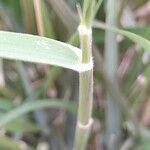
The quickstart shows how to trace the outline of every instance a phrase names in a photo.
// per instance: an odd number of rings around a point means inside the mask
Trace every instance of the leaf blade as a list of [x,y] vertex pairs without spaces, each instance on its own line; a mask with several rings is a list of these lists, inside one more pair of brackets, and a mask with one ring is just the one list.
[[107,25],[103,23],[99,22],[94,22],[94,23],[93,27],[96,28],[100,28],[105,30],[109,30],[113,32],[121,34],[125,36],[134,42],[139,44],[143,49],[144,47],[144,49],[149,51],[150,49],[150,41],[144,38],[143,37],[131,32],[124,30],[120,29],[110,26]]
[[29,101],[16,108],[15,108],[2,116],[1,115],[0,122],[0,127],[2,127],[9,123],[13,120],[25,114],[38,109],[47,108],[60,108],[68,110],[72,112],[74,112],[74,104],[73,104],[70,102],[63,102],[56,100],[37,100],[35,101]]
[[81,50],[68,44],[54,40],[43,37],[36,36],[27,34],[19,33],[8,32],[4,31],[0,31],[0,58],[18,60],[36,63],[40,63],[54,65],[74,70],[75,71],[79,72],[81,69],[82,64],[81,63],[81,58],[82,54]]

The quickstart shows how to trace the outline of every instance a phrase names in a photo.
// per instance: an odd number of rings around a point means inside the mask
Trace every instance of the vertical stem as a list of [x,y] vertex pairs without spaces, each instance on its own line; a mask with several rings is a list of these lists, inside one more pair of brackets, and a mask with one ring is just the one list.
[[37,26],[38,31],[39,35],[44,36],[44,29],[43,20],[42,13],[41,4],[41,0],[34,0],[33,3],[34,1],[34,6],[36,18]]
[[[79,78],[79,101],[78,116],[76,130],[75,137],[74,150],[85,150],[89,136],[91,127],[93,121],[91,117],[92,116],[93,96],[93,68],[90,69],[90,70],[80,73]],[[78,30],[79,28],[80,43],[82,51],[82,63],[85,64],[90,64],[92,60],[92,32],[91,25],[93,17],[94,5],[94,0],[93,1],[87,0],[85,0],[84,3],[83,15],[81,19],[81,25],[80,23]]]
[[[89,135],[92,122],[91,114],[92,114],[93,93],[93,69],[91,69],[91,70],[80,73],[79,78],[79,101],[78,116],[78,120],[76,129],[75,144],[75,150],[84,150],[87,143],[87,142]],[[83,50],[83,54],[82,62],[86,62],[87,63],[91,61],[91,40],[91,34],[83,33],[81,33],[80,29],[79,29],[81,45],[82,50]],[[84,50],[88,50],[86,51],[84,51]]]
[[[110,95],[110,93],[107,93],[106,112],[106,128],[107,132],[106,135],[106,139],[108,147],[108,149],[115,150],[119,149],[118,148],[118,143],[116,143],[118,140],[121,134],[121,113],[120,106],[116,101],[112,100],[112,98]],[[112,31],[106,31],[105,42],[105,55],[106,67],[106,71],[108,75],[113,82],[114,85],[117,86],[117,76],[118,58],[118,45],[116,37],[116,34],[111,32]],[[119,6],[120,0],[107,0],[106,9],[106,23],[109,25],[113,26],[117,26],[118,22],[118,16]]]
[[[25,29],[27,33],[32,33],[32,34],[36,32],[35,25],[36,25],[35,22],[35,17],[34,14],[33,16],[34,12],[33,6],[34,8],[33,3],[33,1],[29,0],[20,0],[22,15],[23,21],[25,28]],[[18,30],[18,27],[17,28]]]
[[0,59],[0,87],[4,87],[5,83],[4,74],[3,65],[3,61],[4,60]]

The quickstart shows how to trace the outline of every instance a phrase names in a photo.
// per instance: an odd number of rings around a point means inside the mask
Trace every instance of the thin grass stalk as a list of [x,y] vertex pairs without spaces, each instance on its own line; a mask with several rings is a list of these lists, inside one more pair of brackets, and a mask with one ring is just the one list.
[[44,34],[44,27],[42,14],[41,1],[42,0],[35,0],[33,1],[34,3],[34,7],[36,19],[38,32],[40,36],[44,36],[45,32]]
[[[112,100],[111,94],[107,92],[106,101],[106,139],[107,149],[116,150],[119,148],[118,140],[121,135],[121,124],[122,112],[120,106],[116,101]],[[105,42],[105,58],[106,68],[106,72],[111,80],[112,80],[114,85],[117,86],[117,77],[118,59],[118,46],[116,34],[109,31],[106,31]],[[120,0],[107,0],[106,7],[106,23],[109,25],[113,26],[117,26],[118,24],[118,14],[119,10],[120,10],[118,6],[119,6]]]
[[3,61],[4,60],[0,59],[0,87],[4,87],[5,85],[4,73],[3,66]]
[[[92,117],[93,96],[93,68],[90,69],[90,70],[83,72],[79,74],[79,102],[78,115],[76,129],[75,137],[74,150],[82,150],[86,149],[86,147],[90,132],[92,123],[93,122]],[[92,46],[91,48],[92,42],[92,30],[91,26],[93,17],[94,5],[95,5],[94,1],[84,0],[83,13],[81,17],[81,22],[78,29],[79,30],[80,44],[82,51],[82,63],[90,64],[92,61]]]
[[[34,33],[35,35],[36,30],[35,25],[35,23],[36,19],[35,21],[34,10],[33,1],[29,0],[20,0],[21,9],[23,20],[24,26],[27,33],[32,33],[32,34]],[[18,27],[17,28],[18,30]]]

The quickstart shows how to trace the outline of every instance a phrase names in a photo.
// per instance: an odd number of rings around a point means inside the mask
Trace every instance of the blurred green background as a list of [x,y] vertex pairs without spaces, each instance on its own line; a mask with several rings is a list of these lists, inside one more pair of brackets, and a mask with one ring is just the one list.
[[[27,63],[16,61],[0,60],[0,121],[6,117],[5,115],[10,116],[13,111],[19,115],[13,119],[2,128],[0,128],[0,150],[71,150],[73,144],[76,121],[76,113],[78,102],[78,74],[72,71],[53,66]],[[122,140],[121,145],[122,150],[134,149],[135,150],[150,150],[150,85],[150,53],[142,50],[138,45],[123,37],[118,34],[119,56],[117,78],[119,89],[119,95],[123,96],[129,105],[129,110],[133,116],[124,116],[122,119]],[[104,61],[104,51],[105,31],[98,29],[93,29],[93,52],[95,65],[94,72],[94,105],[93,114],[94,122],[87,150],[97,150],[104,149],[106,126],[105,118],[106,108],[106,90],[112,91],[114,97],[118,97],[114,86],[106,84],[101,73]],[[79,21],[76,5],[78,3],[82,6],[82,0],[41,0],[41,8],[43,27],[43,36],[69,43],[79,47],[78,37],[73,35],[75,34]],[[34,5],[32,0],[0,0],[0,30],[28,33],[36,35],[40,35]],[[123,0],[118,18],[119,23],[119,27],[135,33],[149,40],[150,40],[150,2],[147,0],[135,0],[133,1]],[[22,116],[20,110],[24,109],[24,102],[31,101],[33,105],[39,101],[41,102],[45,99],[49,101],[56,98],[62,104],[61,109],[57,108],[45,108],[24,113]],[[105,9],[106,1],[104,1],[97,14],[96,19],[105,22],[105,18],[106,14]],[[131,123],[136,120],[137,129]],[[116,119],[114,115],[112,122]]]

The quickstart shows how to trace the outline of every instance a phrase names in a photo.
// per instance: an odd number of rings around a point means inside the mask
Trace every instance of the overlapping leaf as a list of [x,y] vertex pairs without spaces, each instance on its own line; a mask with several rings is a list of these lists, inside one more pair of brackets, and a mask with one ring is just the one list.
[[87,69],[82,66],[81,59],[82,54],[81,50],[68,44],[54,40],[43,37],[19,33],[0,31],[0,58],[2,58],[18,60],[26,61],[36,63],[41,63],[59,66],[62,67],[74,70],[79,72],[85,69],[85,70]]
[[68,110],[73,113],[76,111],[74,106],[76,106],[73,103],[69,102],[65,102],[59,101],[55,99],[56,100],[44,100],[30,101],[23,104],[3,115],[0,118],[0,127],[2,127],[9,123],[15,119],[23,115],[32,111],[44,108],[59,108],[63,109]]
[[134,33],[124,30],[109,26],[105,24],[99,22],[95,22],[93,26],[96,28],[100,28],[106,30],[110,30],[117,33],[121,34],[125,36],[134,42],[138,44],[143,48],[146,50],[149,50],[150,52],[150,41]]

